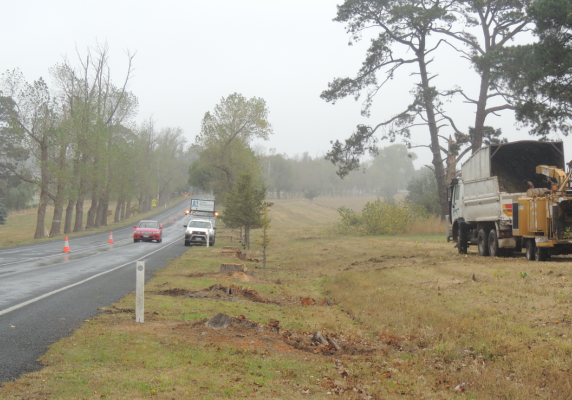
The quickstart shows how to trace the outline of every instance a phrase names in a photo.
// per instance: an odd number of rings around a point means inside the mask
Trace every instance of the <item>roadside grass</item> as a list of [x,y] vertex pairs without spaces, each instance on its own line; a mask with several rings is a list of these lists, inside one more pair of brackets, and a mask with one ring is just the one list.
[[[94,233],[106,231],[113,231],[115,228],[130,224],[152,215],[160,211],[160,209],[154,209],[148,212],[139,214],[123,220],[117,223],[113,222],[113,215],[108,218],[108,225],[97,228],[93,228],[86,231],[66,234],[62,233],[51,238],[37,239],[33,239],[36,228],[37,214],[37,208],[11,212],[5,225],[0,225],[0,248],[3,248],[26,244],[52,240],[56,238],[60,239],[65,236],[72,237],[80,236],[89,233]],[[53,218],[53,206],[48,206],[46,212],[45,226],[49,233]],[[84,214],[82,226],[85,226],[87,219],[87,211],[91,202],[87,201],[84,207]],[[179,202],[183,199],[179,197],[171,201],[166,207],[169,207]],[[110,204],[110,209],[114,212],[116,204]],[[61,231],[63,232],[63,220]],[[74,213],[74,222],[75,220],[75,211]]]
[[[563,399],[571,397],[572,329],[570,258],[558,257],[547,263],[527,262],[522,254],[510,259],[479,257],[471,246],[468,256],[460,256],[443,235],[404,235],[392,237],[345,237],[331,234],[338,213],[298,199],[276,200],[273,206],[267,269],[262,269],[260,263],[246,262],[254,276],[217,274],[222,262],[240,262],[221,252],[221,247],[232,243],[218,238],[215,248],[192,247],[146,284],[145,323],[136,325],[133,318],[134,298],[133,292],[52,347],[41,360],[47,367],[1,386],[0,398],[202,398],[264,398],[295,399],[299,398],[448,399],[526,399],[530,398]],[[233,328],[210,330],[203,323],[220,312],[245,317],[259,323],[270,323],[270,318],[280,320],[280,334]],[[216,284],[240,286],[256,290],[267,303],[236,298],[194,298],[175,293],[199,292]],[[307,340],[317,329],[342,343],[343,352],[307,351],[295,348],[285,337],[285,332]],[[302,306],[299,299],[309,297],[319,302],[326,297],[335,303],[331,306]],[[460,383],[467,383],[461,395],[452,391]],[[247,256],[259,258],[260,249],[254,248]],[[231,232],[221,227],[217,232],[221,237]]]

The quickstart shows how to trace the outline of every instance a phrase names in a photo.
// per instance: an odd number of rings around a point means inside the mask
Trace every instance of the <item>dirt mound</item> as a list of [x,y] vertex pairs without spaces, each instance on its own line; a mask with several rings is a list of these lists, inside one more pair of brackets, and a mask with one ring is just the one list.
[[135,313],[135,309],[122,308],[118,308],[114,306],[110,306],[112,307],[103,307],[99,308],[99,311],[103,313],[110,314],[129,313]]
[[278,325],[279,321],[271,319],[271,324],[266,325],[264,324],[259,324],[240,315],[238,317],[234,317],[221,313],[219,313],[213,318],[205,323],[205,327],[216,330],[225,329],[232,325],[238,325],[244,327],[248,329],[254,329],[258,331],[262,331],[267,330],[278,332],[279,330]]
[[179,288],[172,288],[161,292],[160,294],[165,295],[177,297],[178,296],[185,296],[188,292],[187,290]]
[[158,292],[154,292],[154,294],[177,297],[198,298],[206,298],[232,301],[237,299],[241,299],[253,302],[275,304],[281,305],[280,303],[275,301],[262,298],[257,291],[249,288],[245,288],[234,285],[226,286],[216,284],[202,290],[194,291],[178,288],[173,288]]

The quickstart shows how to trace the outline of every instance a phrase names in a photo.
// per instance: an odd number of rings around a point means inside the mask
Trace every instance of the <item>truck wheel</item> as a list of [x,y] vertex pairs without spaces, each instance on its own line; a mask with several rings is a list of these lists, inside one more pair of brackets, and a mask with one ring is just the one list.
[[527,260],[531,261],[535,260],[535,247],[536,249],[535,242],[532,240],[526,240],[526,256]]
[[535,260],[538,262],[544,262],[547,260],[548,256],[548,251],[547,249],[535,246],[536,247],[535,252]]
[[489,232],[488,239],[488,247],[489,255],[492,257],[499,257],[500,255],[498,244],[497,233],[495,229],[493,229]]
[[467,254],[468,248],[468,243],[466,230],[462,228],[464,227],[460,223],[458,234],[458,241],[457,246],[459,255],[460,254]]
[[480,231],[479,229],[477,240],[479,255],[484,256],[489,256],[489,252],[488,243],[489,238],[487,233],[485,229],[481,229]]

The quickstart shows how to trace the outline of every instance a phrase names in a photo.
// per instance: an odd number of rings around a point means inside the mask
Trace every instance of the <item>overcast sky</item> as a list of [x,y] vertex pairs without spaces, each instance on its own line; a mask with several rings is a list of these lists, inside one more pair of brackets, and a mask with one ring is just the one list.
[[[333,105],[320,99],[320,94],[334,77],[354,75],[364,58],[367,40],[350,47],[344,25],[332,21],[342,0],[310,0],[142,1],[23,0],[2,3],[0,72],[19,67],[29,81],[42,77],[49,81],[49,68],[67,56],[73,63],[77,62],[76,48],[85,57],[87,47],[108,41],[111,57],[112,75],[119,84],[127,68],[125,51],[137,52],[134,62],[135,73],[128,87],[139,99],[138,121],[153,117],[159,127],[180,126],[191,143],[198,132],[203,115],[224,97],[234,92],[264,98],[267,102],[275,135],[263,146],[291,156],[307,151],[313,156],[322,155],[330,148],[330,140],[347,138],[358,123],[375,124],[394,115],[407,105],[414,80],[409,70],[397,75],[377,97],[370,118],[360,117],[361,102],[348,99]],[[450,50],[443,49],[431,67],[439,76],[433,81],[441,90],[461,84],[470,93],[478,93],[478,78],[468,63],[462,61]],[[488,119],[487,124],[501,129],[510,140],[530,139],[526,130],[516,131],[511,111]],[[461,130],[473,125],[474,110],[457,99],[448,105]],[[418,156],[417,168],[432,161],[428,149],[414,149]],[[413,142],[427,144],[427,129],[415,131]],[[444,127],[441,132],[448,136],[453,130]],[[572,151],[565,138],[568,159]]]

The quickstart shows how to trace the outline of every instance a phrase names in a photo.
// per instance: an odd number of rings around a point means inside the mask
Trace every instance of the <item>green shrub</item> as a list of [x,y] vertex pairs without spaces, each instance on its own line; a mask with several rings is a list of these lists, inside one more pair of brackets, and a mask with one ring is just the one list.
[[339,233],[351,234],[361,236],[368,236],[388,234],[397,234],[404,233],[414,222],[427,220],[430,216],[424,207],[412,204],[406,201],[382,201],[379,197],[376,201],[367,203],[360,214],[343,206],[337,210],[342,218],[337,228]]
[[7,220],[8,216],[8,210],[0,201],[0,224],[5,224]]

